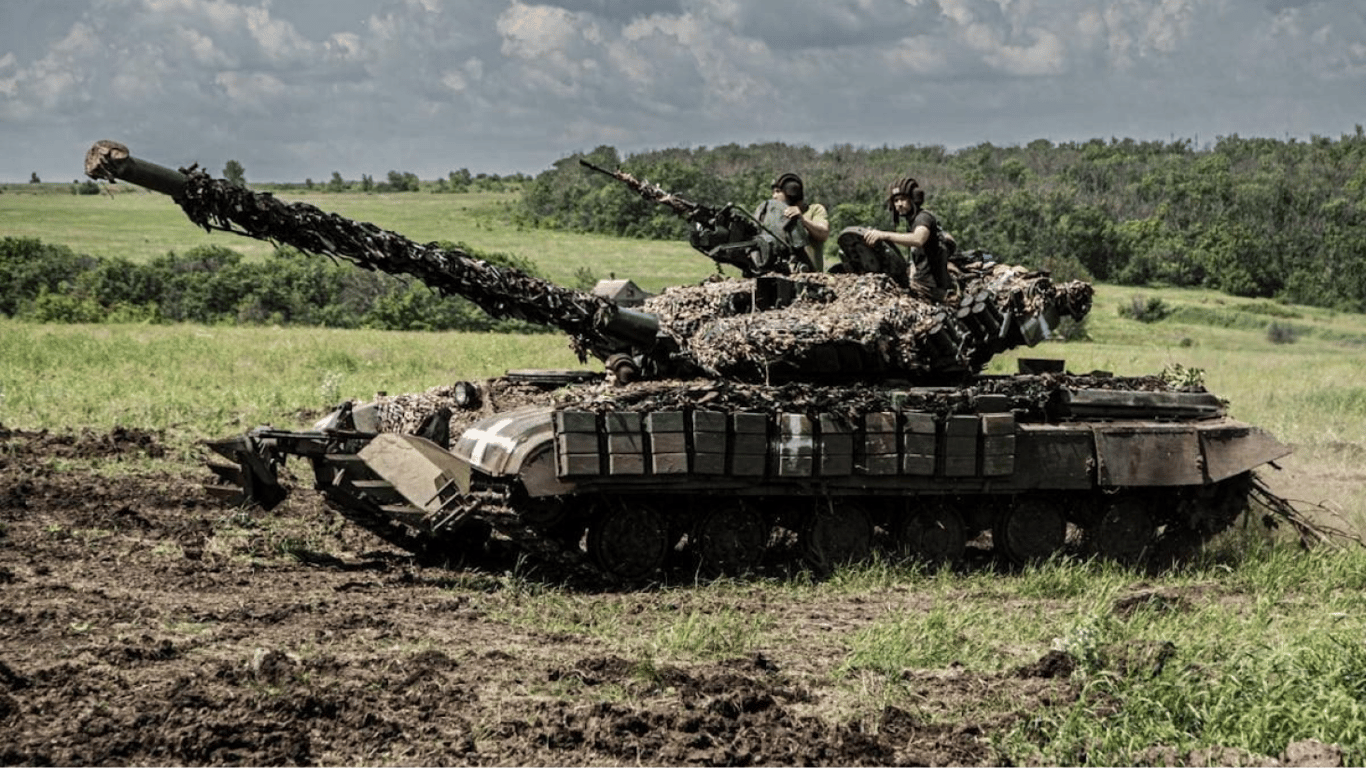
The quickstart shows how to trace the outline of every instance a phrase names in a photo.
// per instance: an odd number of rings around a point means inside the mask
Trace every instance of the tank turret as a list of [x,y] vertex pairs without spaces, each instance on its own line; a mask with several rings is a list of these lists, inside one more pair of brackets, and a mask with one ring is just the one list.
[[1223,401],[1200,388],[1178,387],[1158,377],[1077,376],[1043,364],[1009,377],[979,373],[995,353],[1044,340],[1064,317],[1083,319],[1091,306],[1091,286],[979,258],[958,259],[954,290],[940,303],[911,296],[897,274],[899,254],[860,249],[858,232],[846,232],[842,274],[811,273],[788,240],[735,206],[698,205],[621,172],[600,170],[689,219],[693,249],[742,275],[669,288],[633,308],[401,235],[217,180],[196,169],[170,170],[132,157],[123,145],[105,141],[91,147],[85,166],[92,177],[130,181],[170,195],[196,225],[248,235],[420,281],[446,295],[465,297],[495,317],[519,318],[562,330],[580,356],[600,359],[609,375],[596,371],[513,371],[492,380],[449,382],[422,392],[345,403],[308,430],[255,429],[208,445],[233,463],[211,465],[219,480],[210,489],[230,502],[275,507],[287,497],[278,470],[291,456],[309,462],[316,488],[339,513],[399,547],[449,563],[507,546],[547,563],[619,581],[652,580],[670,573],[744,573],[799,559],[819,571],[863,558],[876,548],[937,563],[957,563],[972,549],[1020,564],[1074,550],[1128,562],[1163,560],[1227,528],[1261,488],[1252,471],[1289,453],[1272,435],[1228,417]]
[[170,195],[194,224],[293,246],[301,251],[347,260],[361,268],[414,277],[441,294],[466,298],[494,317],[519,319],[559,329],[568,335],[581,360],[600,359],[619,380],[718,377],[750,381],[900,379],[918,381],[943,381],[980,370],[996,352],[1041,341],[1064,315],[1082,319],[1090,308],[1090,286],[1081,282],[1055,287],[1046,274],[983,261],[965,262],[949,304],[933,304],[910,296],[891,275],[872,272],[838,275],[803,272],[795,262],[787,239],[733,205],[717,207],[695,204],[619,172],[606,172],[686,216],[692,225],[691,245],[716,263],[738,267],[745,277],[670,288],[638,309],[625,308],[592,293],[568,289],[510,268],[491,265],[457,249],[416,243],[396,233],[209,177],[201,169],[172,170],[131,156],[123,144],[101,140],[87,153],[86,170],[91,177],[130,181]]

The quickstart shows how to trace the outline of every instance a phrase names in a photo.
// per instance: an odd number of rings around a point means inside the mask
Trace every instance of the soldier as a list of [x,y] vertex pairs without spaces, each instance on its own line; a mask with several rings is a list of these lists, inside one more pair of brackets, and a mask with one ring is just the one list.
[[941,301],[952,286],[948,261],[955,248],[953,237],[944,231],[933,214],[923,208],[924,192],[913,178],[905,177],[892,185],[889,190],[888,205],[893,215],[893,228],[897,227],[902,219],[907,220],[907,231],[903,232],[869,229],[863,238],[869,246],[884,241],[910,248],[911,262],[910,288],[913,293],[934,301]]
[[[776,178],[772,186],[772,198],[761,203],[755,211],[755,218],[767,225],[771,217],[784,222],[782,228],[793,247],[803,247],[808,263],[804,271],[823,271],[823,251],[825,242],[829,235],[828,213],[824,205],[817,203],[807,203],[804,198],[804,186],[800,177],[793,173],[785,173]],[[799,221],[804,232],[796,232],[791,228]]]

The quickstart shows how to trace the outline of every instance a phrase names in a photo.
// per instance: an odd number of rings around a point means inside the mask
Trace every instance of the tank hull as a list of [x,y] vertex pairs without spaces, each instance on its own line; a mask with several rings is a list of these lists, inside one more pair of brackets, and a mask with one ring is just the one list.
[[[548,561],[618,581],[646,581],[677,565],[716,575],[757,570],[770,561],[778,541],[817,570],[864,558],[877,548],[935,563],[955,562],[988,543],[996,555],[1018,565],[1076,550],[1126,562],[1155,561],[1188,549],[1229,526],[1246,507],[1254,469],[1288,455],[1289,449],[1263,430],[1227,417],[1219,400],[1208,393],[1060,383],[1057,377],[982,377],[964,388],[799,389],[752,388],[742,394],[722,385],[709,395],[664,385],[567,393],[550,383],[512,409],[481,401],[479,410],[461,413],[432,400],[420,430],[384,431],[365,404],[329,418],[314,432],[260,429],[217,447],[235,463],[220,470],[241,499],[274,503],[284,496],[270,469],[291,454],[308,458],[318,490],[346,516],[400,547],[443,561],[460,561],[496,539]],[[813,398],[817,394],[842,403],[838,409]]]

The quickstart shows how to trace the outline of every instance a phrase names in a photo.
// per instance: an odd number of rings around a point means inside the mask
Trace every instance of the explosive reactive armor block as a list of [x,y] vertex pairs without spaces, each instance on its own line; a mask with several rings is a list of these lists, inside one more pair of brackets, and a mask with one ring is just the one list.
[[828,412],[814,417],[796,413],[726,413],[707,411],[608,412],[601,415],[585,410],[564,410],[554,415],[559,476],[700,474],[751,477],[767,475],[790,478],[907,475],[957,477],[999,476],[1014,471],[1016,423],[1011,413],[956,415],[941,419],[932,414],[916,412],[880,412],[865,414],[860,423],[851,423]]

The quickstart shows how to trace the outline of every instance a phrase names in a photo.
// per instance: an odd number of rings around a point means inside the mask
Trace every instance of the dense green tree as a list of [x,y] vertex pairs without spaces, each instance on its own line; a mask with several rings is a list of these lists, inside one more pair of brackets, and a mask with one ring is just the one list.
[[[622,158],[612,146],[600,146],[582,157],[609,169],[622,169],[697,202],[752,206],[767,195],[767,184],[781,170],[803,175],[809,198],[827,205],[834,233],[850,225],[890,225],[884,205],[886,184],[900,176],[913,175],[928,193],[927,205],[965,248],[981,248],[1013,263],[1134,284],[1154,283],[1208,287],[1248,296],[1275,297],[1348,308],[1366,306],[1366,137],[1361,130],[1335,140],[1316,136],[1307,141],[1221,137],[1204,148],[1185,138],[1169,142],[1103,139],[1055,144],[1041,138],[1022,147],[982,144],[950,152],[939,146],[859,147],[838,144],[825,151],[779,143],[654,150]],[[576,155],[561,160],[526,184],[521,218],[534,225],[638,237],[684,239],[687,227],[660,206],[649,204],[608,178],[584,171]]]
[[245,186],[246,182],[244,168],[240,162],[231,159],[227,161],[223,170],[223,178],[229,182],[236,185]]

